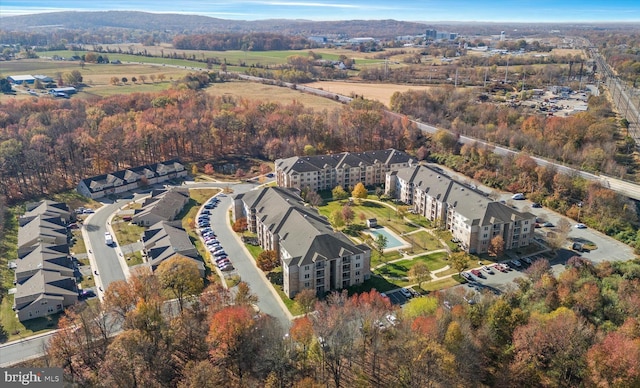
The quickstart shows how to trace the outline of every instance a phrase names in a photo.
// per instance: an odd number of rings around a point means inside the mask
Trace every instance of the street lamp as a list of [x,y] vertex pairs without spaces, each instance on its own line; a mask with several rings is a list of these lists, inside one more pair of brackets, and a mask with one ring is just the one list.
[[579,224],[580,221],[580,217],[581,211],[583,204],[583,202],[579,202],[577,205],[579,209],[577,220]]

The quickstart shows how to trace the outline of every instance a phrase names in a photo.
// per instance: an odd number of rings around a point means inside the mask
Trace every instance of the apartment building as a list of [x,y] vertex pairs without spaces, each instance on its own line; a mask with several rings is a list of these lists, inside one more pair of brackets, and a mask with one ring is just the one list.
[[275,171],[277,183],[279,187],[295,188],[300,190],[308,188],[314,191],[330,190],[338,186],[349,188],[361,182],[366,186],[380,185],[385,183],[385,173],[414,165],[416,160],[404,152],[392,149],[355,153],[347,152],[336,154],[296,157],[275,160]]
[[459,241],[464,249],[470,253],[487,253],[492,238],[500,235],[504,240],[506,249],[514,249],[530,245],[534,235],[535,215],[527,212],[520,212],[501,203],[492,200],[482,193],[447,176],[442,173],[425,166],[414,166],[390,172],[386,175],[386,191],[388,195],[393,195],[404,203],[412,205],[415,212],[444,227],[452,233],[453,237]]
[[301,197],[293,189],[277,187],[266,187],[235,196],[232,208],[233,220],[246,217],[249,230],[257,234],[259,245],[264,249],[278,252],[283,270],[283,286],[285,294],[291,298],[304,289],[314,289],[319,296],[330,290],[345,288],[363,282],[370,278],[370,248],[363,244],[356,245],[343,234],[339,232],[335,232],[327,220],[319,214],[317,210],[305,205]]

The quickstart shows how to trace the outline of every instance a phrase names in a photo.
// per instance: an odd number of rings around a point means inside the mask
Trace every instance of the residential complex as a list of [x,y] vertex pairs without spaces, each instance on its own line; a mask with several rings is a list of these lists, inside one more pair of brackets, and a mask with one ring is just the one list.
[[132,190],[136,188],[163,182],[168,180],[187,176],[187,172],[184,165],[177,160],[171,160],[169,161],[122,170],[115,172],[84,179],[77,185],[77,191],[84,196],[95,199]]
[[189,189],[173,188],[169,190],[153,190],[150,197],[145,199],[140,209],[136,209],[132,219],[133,223],[143,226],[149,226],[157,223],[161,221],[172,221],[177,217],[189,200]]
[[317,210],[305,205],[301,197],[293,189],[278,187],[266,187],[239,195],[234,198],[232,210],[234,220],[246,217],[249,230],[257,234],[259,245],[264,249],[278,252],[283,270],[283,286],[285,294],[291,298],[304,289],[313,289],[319,296],[330,290],[339,289],[362,283],[370,277],[370,248],[364,244],[356,245],[343,234],[335,231],[324,217],[320,216]]
[[439,172],[424,166],[414,166],[387,173],[386,179],[386,193],[394,196],[403,202],[412,205],[415,212],[444,227],[451,232],[454,238],[460,241],[462,247],[469,253],[487,253],[491,239],[497,236],[503,236],[506,250],[530,245],[534,235],[535,215],[527,212],[520,212],[490,199],[483,194]]
[[65,307],[76,303],[78,299],[78,292],[74,272],[74,266],[69,253],[67,225],[71,217],[67,204],[50,201],[43,201],[38,203],[28,204],[26,213],[19,220],[17,260],[13,263],[12,267],[15,271],[15,278],[16,290],[14,296],[14,309],[20,321],[42,317],[60,312]]
[[341,185],[346,188],[353,187],[360,182],[367,186],[382,185],[385,181],[385,173],[413,165],[415,161],[412,157],[404,152],[393,149],[386,150],[370,151],[358,153],[347,152],[335,154],[286,158],[275,160],[275,171],[278,186],[282,187],[302,189],[308,188],[314,191],[329,190]]
[[164,261],[177,256],[185,257],[194,261],[198,267],[201,276],[205,277],[205,268],[203,263],[197,250],[191,241],[187,233],[181,226],[181,221],[168,222],[166,221],[160,221],[152,226],[143,233],[142,238],[146,260],[152,271],[155,271],[158,266]]

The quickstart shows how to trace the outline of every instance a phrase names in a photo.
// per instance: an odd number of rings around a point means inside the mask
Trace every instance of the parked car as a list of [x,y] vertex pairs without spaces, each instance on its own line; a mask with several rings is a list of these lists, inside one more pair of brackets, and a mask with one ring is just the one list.
[[92,209],[84,209],[83,212],[83,214],[92,214],[96,212]]
[[466,279],[470,281],[473,281],[474,280],[471,274],[467,272],[462,272],[461,275]]
[[581,223],[577,223],[575,226],[575,228],[580,229],[585,229],[588,227],[585,224]]
[[226,256],[219,256],[221,257],[216,257],[215,259],[216,263],[217,263],[224,260],[228,259],[228,257]]
[[470,271],[474,276],[481,278],[485,277],[484,276],[480,270],[474,269]]
[[532,264],[532,261],[530,257],[525,257],[522,259],[525,263],[529,264]]
[[486,265],[482,265],[484,266],[482,268],[488,273],[493,275],[494,273],[492,269]]
[[221,250],[214,253],[215,258],[216,257],[225,256],[227,256],[226,252],[223,250]]
[[234,269],[233,265],[229,264],[221,268],[218,268],[222,271],[230,271]]
[[524,200],[525,198],[524,194],[522,193],[517,193],[513,195],[512,196],[511,198],[515,200]]
[[504,273],[508,272],[508,267],[505,266],[499,263],[496,264],[492,266],[499,271]]
[[550,222],[545,222],[541,225],[544,227],[554,227],[554,224]]
[[532,204],[532,208],[542,208],[542,205],[538,203],[533,202],[535,203]]
[[201,215],[209,215],[211,214],[209,210],[206,209],[201,211]]
[[520,261],[516,259],[512,259],[514,260],[511,260],[511,263],[516,267],[521,267],[522,265]]
[[405,288],[401,288],[400,291],[402,295],[409,299],[413,296],[409,290]]

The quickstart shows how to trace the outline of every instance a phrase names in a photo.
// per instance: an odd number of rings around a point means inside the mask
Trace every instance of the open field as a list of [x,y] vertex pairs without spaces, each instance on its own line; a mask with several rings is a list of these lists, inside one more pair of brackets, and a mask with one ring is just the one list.
[[341,103],[331,99],[320,97],[284,87],[241,81],[233,81],[229,82],[213,84],[206,88],[205,92],[211,95],[218,96],[229,95],[239,98],[277,102],[285,105],[297,100],[304,105],[318,110],[327,109],[331,110],[340,107]]
[[321,89],[331,92],[349,96],[355,95],[362,96],[367,99],[379,101],[389,108],[391,97],[395,92],[405,92],[411,90],[429,90],[433,86],[419,86],[395,84],[361,83],[348,82],[344,81],[320,81],[307,84],[304,86]]

